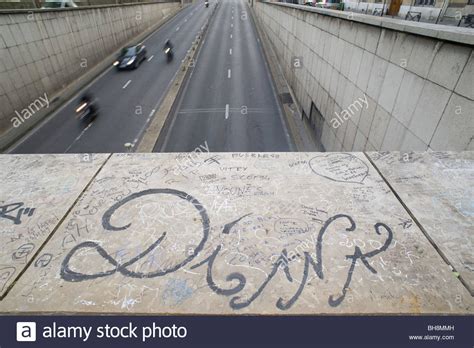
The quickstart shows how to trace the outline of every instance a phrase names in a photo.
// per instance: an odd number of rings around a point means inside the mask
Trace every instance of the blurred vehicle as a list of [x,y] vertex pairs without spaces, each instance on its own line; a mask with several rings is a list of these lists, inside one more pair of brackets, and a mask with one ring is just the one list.
[[76,109],[76,116],[80,121],[88,123],[94,121],[96,117],[97,117],[99,113],[99,109],[97,104],[97,100],[89,93],[85,93],[81,98],[78,105]]
[[43,9],[54,8],[74,8],[79,6],[72,0],[44,0],[43,4],[41,8]]
[[170,62],[173,58],[173,46],[170,40],[168,38],[165,42],[163,49],[166,56],[167,57],[167,61]]
[[118,59],[114,62],[114,66],[118,69],[136,69],[147,57],[147,51],[145,46],[141,43],[134,46],[127,47],[123,49]]
[[304,5],[309,6],[313,6],[314,8],[315,4],[315,1],[313,0],[309,0],[307,1],[306,2],[305,0]]

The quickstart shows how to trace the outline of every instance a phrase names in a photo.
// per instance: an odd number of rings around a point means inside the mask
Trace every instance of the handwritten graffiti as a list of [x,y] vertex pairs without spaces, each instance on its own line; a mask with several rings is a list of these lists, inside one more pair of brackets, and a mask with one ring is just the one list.
[[362,184],[368,174],[369,169],[366,163],[354,155],[345,153],[333,153],[331,154],[314,156],[310,161],[309,165],[312,171],[316,174],[330,180],[345,183],[357,183]]
[[36,246],[32,243],[27,243],[22,245],[14,251],[12,255],[12,259],[15,261],[19,261],[26,262],[28,257],[34,249],[35,247]]
[[[154,194],[163,194],[172,195],[191,203],[201,216],[203,234],[200,242],[192,253],[184,260],[180,263],[168,269],[161,270],[154,272],[145,273],[132,271],[128,268],[145,257],[159,245],[166,236],[166,231],[151,245],[141,253],[127,262],[120,264],[107,253],[98,243],[89,241],[76,245],[67,255],[63,262],[61,269],[61,277],[65,280],[73,282],[94,279],[111,275],[118,272],[125,276],[136,278],[151,278],[165,275],[173,272],[181,268],[193,260],[195,256],[202,250],[208,238],[210,225],[209,219],[205,208],[193,197],[184,192],[171,189],[151,189],[132,194],[115,204],[104,213],[102,220],[102,224],[105,229],[111,231],[118,231],[128,229],[130,224],[120,227],[112,226],[110,222],[111,218],[115,211],[129,202],[143,196]],[[88,275],[72,271],[69,267],[69,263],[71,259],[79,250],[95,248],[98,253],[114,267],[112,270]]]
[[[111,225],[111,219],[118,209],[138,198],[149,195],[172,195],[190,203],[193,208],[197,210],[201,217],[202,231],[201,240],[193,246],[185,253],[183,259],[164,269],[155,270],[148,272],[140,272],[133,266],[142,261],[164,241],[167,236],[167,231],[163,232],[159,238],[137,255],[126,262],[122,263],[117,260],[95,241],[85,241],[72,248],[64,259],[61,266],[60,275],[65,281],[74,282],[85,281],[109,276],[119,273],[126,277],[137,278],[153,278],[167,275],[181,269],[189,263],[191,269],[206,267],[206,279],[208,287],[214,292],[219,295],[230,297],[229,305],[233,309],[241,309],[247,307],[259,297],[279,272],[283,273],[288,282],[299,285],[294,295],[287,299],[279,298],[275,306],[281,310],[287,310],[295,304],[309,281],[311,271],[321,280],[325,279],[324,270],[328,270],[329,266],[323,267],[323,240],[330,226],[337,220],[348,225],[342,233],[350,233],[356,231],[357,227],[355,222],[351,216],[344,214],[337,214],[327,219],[317,234],[317,241],[314,252],[304,251],[302,256],[303,262],[303,272],[300,280],[296,281],[288,263],[288,256],[286,248],[282,249],[277,260],[271,263],[271,268],[262,282],[256,286],[256,290],[245,298],[242,294],[247,284],[247,279],[243,273],[233,271],[224,278],[234,286],[225,289],[214,282],[214,265],[224,249],[222,244],[217,244],[202,261],[196,262],[196,258],[203,250],[209,236],[210,222],[206,209],[197,199],[184,192],[171,189],[151,189],[132,194],[115,204],[104,213],[102,223],[104,229],[110,231],[124,231],[131,227],[130,223],[119,227]],[[370,259],[386,250],[393,240],[393,232],[386,224],[379,222],[374,225],[375,234],[385,237],[385,242],[381,243],[368,252],[363,252],[359,246],[355,245],[352,253],[345,256],[349,263],[347,274],[341,290],[338,294],[331,295],[328,299],[328,304],[333,307],[339,306],[344,300],[352,281],[352,276],[357,266],[362,265],[371,273],[376,274],[377,270],[369,264]],[[70,264],[73,258],[89,254],[92,249],[112,266],[110,270],[87,274],[72,270]],[[224,225],[221,234],[228,235],[232,233],[235,226],[239,221],[252,214],[245,214],[239,218]],[[192,260],[197,263],[191,265]]]
[[[309,252],[304,252],[304,266],[303,275],[298,289],[294,296],[286,301],[281,298],[277,301],[276,307],[282,310],[289,309],[297,300],[302,293],[307,283],[310,266],[314,271],[319,279],[324,279],[322,256],[323,237],[328,227],[335,221],[339,219],[347,219],[350,225],[345,231],[350,232],[355,231],[356,225],[354,221],[350,216],[343,214],[337,214],[327,220],[323,227],[320,230],[317,238],[316,251],[316,260],[311,256]],[[386,242],[379,248],[367,253],[362,253],[360,248],[356,246],[352,255],[348,255],[345,257],[351,261],[351,265],[348,271],[347,277],[340,296],[336,298],[331,295],[328,301],[329,305],[335,307],[342,303],[352,280],[352,275],[359,259],[371,273],[378,273],[368,262],[368,259],[373,257],[381,252],[386,250],[391,243],[393,236],[391,229],[386,225],[382,223],[378,223],[374,225],[376,234],[380,235],[383,228],[387,234]],[[236,309],[245,308],[261,295],[263,291],[280,270],[283,270],[288,281],[293,283],[293,279],[287,262],[288,258],[286,249],[282,249],[280,256],[274,264],[270,272],[255,293],[248,298],[243,300],[238,296],[233,297],[230,302],[231,308]],[[227,276],[227,281],[238,281],[237,285],[230,289],[223,289],[219,287],[214,283],[212,273],[213,265],[223,246],[218,245],[210,256],[200,263],[193,266],[192,268],[196,268],[204,264],[208,264],[207,279],[210,289],[219,294],[228,296],[237,294],[245,287],[246,279],[241,273],[235,272]]]
[[0,292],[2,292],[9,281],[13,275],[16,271],[16,268],[11,266],[6,266],[8,267],[1,267],[0,270]]
[[50,262],[51,262],[53,255],[48,253],[46,253],[41,256],[35,261],[34,266],[38,268],[42,268],[47,267]]
[[[25,204],[21,202],[17,203],[14,203],[2,206],[0,206],[0,218],[2,218],[10,220],[16,225],[18,225],[22,223],[21,219],[22,215],[26,215],[30,217],[34,214],[35,208],[27,208],[29,207],[22,208]],[[16,212],[16,215],[10,215],[10,213]]]

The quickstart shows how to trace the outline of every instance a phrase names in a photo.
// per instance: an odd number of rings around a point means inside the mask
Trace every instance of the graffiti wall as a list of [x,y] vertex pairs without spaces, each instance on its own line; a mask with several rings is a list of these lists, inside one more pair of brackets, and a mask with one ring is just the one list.
[[[184,154],[115,154],[109,159],[76,202],[55,232],[0,303],[1,312],[201,313],[217,314],[412,313],[472,313],[472,297],[437,251],[364,153],[188,153]],[[45,207],[40,210],[41,197],[30,200],[18,197],[1,204],[9,205],[1,211],[10,225],[15,226],[16,221],[51,213]],[[21,257],[26,250],[8,249]]]
[[408,208],[417,218],[427,235],[439,248],[444,257],[453,265],[460,279],[470,291],[471,295],[474,295],[474,240],[473,232],[474,220],[474,152],[455,153],[451,152],[434,152],[401,154],[397,152],[388,152],[384,153],[374,153],[370,155],[385,178],[389,181]]
[[0,226],[0,298],[2,298],[13,281],[34,261],[32,268],[41,269],[47,266],[53,257],[50,253],[39,253],[42,246],[72,206],[77,197],[86,187],[105,161],[109,155],[24,155],[18,156],[0,155]]

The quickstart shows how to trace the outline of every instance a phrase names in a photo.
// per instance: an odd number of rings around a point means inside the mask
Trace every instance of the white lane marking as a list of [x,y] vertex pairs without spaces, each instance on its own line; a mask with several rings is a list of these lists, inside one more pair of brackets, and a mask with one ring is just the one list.
[[230,55],[232,55],[232,49],[230,49],[229,52]]
[[231,24],[231,27],[233,27],[233,24]]
[[231,40],[233,36],[231,35],[233,34],[230,34],[230,38]]
[[234,19],[233,15],[231,19],[233,20]]
[[151,118],[155,112],[155,109],[154,109],[150,112],[149,117],[150,118]]
[[225,108],[208,108],[206,109],[182,109],[177,113],[180,114],[188,114],[207,113],[220,113],[225,112]]
[[230,80],[231,76],[231,69],[228,69],[228,77]]
[[76,138],[65,151],[64,153],[67,153],[73,146],[85,133],[92,125],[93,123],[93,121],[89,123],[89,124]]
[[187,22],[188,19],[187,18],[183,21],[186,22]]
[[129,80],[123,87],[123,89],[126,89],[131,82],[133,80]]
[[[222,114],[222,112],[225,112],[226,108],[204,108],[200,109],[181,109],[177,114],[184,114],[192,116],[199,114]],[[268,108],[246,108],[247,115],[254,114],[268,114],[273,112],[273,110]],[[234,112],[238,114],[242,114],[242,109],[238,107],[236,108],[229,108],[229,113]]]
[[178,26],[176,29],[176,31],[179,31],[180,27]]
[[153,55],[148,58],[148,62],[150,62],[154,57],[154,55]]
[[225,113],[225,119],[228,119],[229,115],[229,104],[226,104]]

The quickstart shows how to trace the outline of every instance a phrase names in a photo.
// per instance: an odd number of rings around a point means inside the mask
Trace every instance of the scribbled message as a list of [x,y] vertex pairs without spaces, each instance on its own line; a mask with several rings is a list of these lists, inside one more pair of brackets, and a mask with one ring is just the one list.
[[[369,159],[358,153],[290,153],[266,154],[198,153],[184,166],[182,154],[113,154],[86,186],[76,188],[77,195],[70,194],[71,187],[63,188],[66,180],[58,180],[56,195],[45,195],[42,187],[30,194],[20,185],[8,185],[9,190],[1,202],[0,241],[7,245],[0,259],[0,312],[48,312],[54,310],[74,313],[261,314],[308,314],[465,313],[472,310],[472,297],[421,231],[416,215],[411,217]],[[41,167],[41,160],[28,161],[28,166]],[[457,207],[437,211],[442,216]],[[464,237],[463,242],[467,247],[470,241]],[[60,212],[67,208],[67,216]],[[48,202],[37,197],[48,197]],[[393,165],[399,165],[398,156]],[[49,192],[52,182],[46,184]]]
[[[70,282],[80,282],[110,276],[118,272],[125,277],[138,278],[152,278],[165,276],[181,269],[186,265],[194,261],[202,252],[209,237],[210,219],[206,209],[197,199],[183,191],[171,189],[150,189],[131,194],[108,209],[103,216],[102,223],[104,229],[113,232],[127,231],[132,225],[114,226],[110,222],[113,215],[121,208],[138,198],[149,195],[156,195],[158,200],[160,195],[173,195],[189,203],[200,214],[202,233],[201,240],[188,256],[166,268],[144,273],[134,270],[134,266],[145,258],[161,244],[167,236],[166,231],[155,241],[136,256],[124,263],[120,263],[109,254],[105,248],[95,241],[85,241],[73,247],[63,260],[60,273],[61,278]],[[271,266],[265,280],[258,286],[256,291],[247,298],[242,298],[239,294],[246,286],[246,276],[238,271],[228,274],[226,278],[228,282],[238,284],[228,288],[222,288],[214,282],[213,272],[215,263],[219,262],[219,258],[222,248],[222,244],[218,244],[203,260],[192,265],[191,269],[206,267],[207,283],[210,290],[222,296],[231,297],[229,304],[232,309],[240,309],[248,306],[261,295],[263,291],[279,272],[283,272],[288,282],[295,282],[287,261],[287,250],[283,249],[279,252],[280,256]],[[344,233],[357,233],[357,226],[353,218],[345,214],[338,214],[328,218],[317,234],[317,240],[314,258],[309,251],[304,251],[303,256],[304,262],[302,278],[298,280],[300,285],[293,297],[286,299],[280,297],[275,306],[282,311],[288,309],[296,302],[306,286],[310,271],[314,272],[319,279],[323,280],[325,276],[323,269],[323,241],[325,233],[335,220],[344,220],[347,226]],[[328,302],[330,306],[337,306],[341,304],[351,283],[352,277],[355,268],[359,263],[372,273],[377,273],[376,269],[369,264],[369,259],[385,251],[391,243],[393,236],[392,230],[385,223],[377,222],[374,226],[374,233],[385,236],[385,241],[379,248],[363,253],[359,246],[355,246],[352,254],[346,256],[350,263],[346,279],[339,294],[330,296]],[[94,250],[111,265],[108,271],[90,272],[85,273],[72,270],[70,264],[72,259],[90,254],[90,250]],[[230,222],[223,227],[222,234],[232,234],[234,225],[250,214],[246,214],[238,219]],[[280,228],[294,228],[295,224],[288,221],[279,221]]]
[[347,183],[363,183],[368,174],[368,168],[367,164],[354,155],[346,153],[332,153],[334,154],[319,155],[312,158],[309,163],[311,168],[314,173],[332,181]]
[[77,198],[106,159],[108,155],[88,155],[0,155],[0,162],[0,230],[0,301],[6,296],[12,285],[31,264],[36,269],[44,270],[54,257],[51,253],[37,254],[52,232],[74,203]]
[[25,216],[30,217],[35,213],[35,208],[29,208],[27,207],[23,208],[24,204],[23,202],[15,203],[6,205],[0,206],[0,219],[7,219],[11,221],[16,225],[23,223],[21,219],[22,215],[27,215]]

